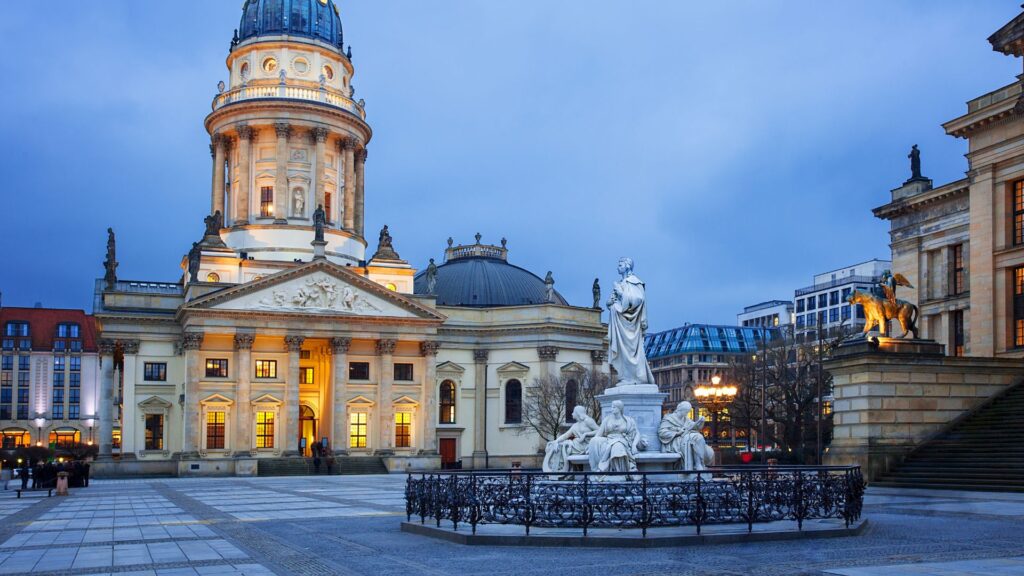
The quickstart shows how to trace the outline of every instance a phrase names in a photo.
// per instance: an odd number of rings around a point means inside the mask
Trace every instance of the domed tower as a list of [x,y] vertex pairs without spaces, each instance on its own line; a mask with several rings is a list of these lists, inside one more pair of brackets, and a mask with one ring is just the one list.
[[357,265],[365,259],[363,216],[365,147],[372,135],[362,103],[353,99],[351,49],[345,53],[340,15],[333,0],[245,0],[240,26],[235,33],[226,62],[230,77],[226,86],[222,81],[205,124],[212,140],[213,172],[211,213],[222,212],[223,224],[220,236],[229,248],[254,260],[288,262],[309,260],[313,254],[314,214],[322,205],[326,222],[324,233],[326,257],[336,263]]

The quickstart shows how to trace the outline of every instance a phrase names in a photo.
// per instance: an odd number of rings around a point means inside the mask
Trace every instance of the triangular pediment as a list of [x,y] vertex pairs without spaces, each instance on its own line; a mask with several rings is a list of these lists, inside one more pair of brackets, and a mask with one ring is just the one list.
[[582,365],[576,362],[571,362],[566,364],[559,369],[563,372],[585,372],[586,368]]
[[520,373],[529,371],[529,367],[527,365],[517,362],[513,361],[505,364],[495,370],[499,373]]
[[270,394],[265,394],[251,401],[252,404],[275,405],[282,405],[283,403],[281,400]]
[[465,372],[465,368],[460,365],[450,361],[446,361],[441,363],[436,366],[436,372],[440,373],[457,374],[461,374]]
[[139,403],[138,402],[138,407],[144,411],[149,410],[166,410],[172,407],[171,403],[157,396],[152,396],[147,399]]
[[200,400],[200,404],[223,404],[230,405],[234,403],[234,401],[220,394],[215,393],[202,400]]
[[185,311],[198,311],[202,310],[350,316],[381,317],[411,320],[444,321],[444,316],[412,299],[326,260],[318,260],[304,265],[198,298],[184,306]]
[[404,395],[399,398],[394,400],[393,403],[395,405],[418,406],[419,402],[412,398],[406,395]]
[[371,406],[376,403],[362,395],[359,395],[349,400],[348,400],[346,404],[353,405]]

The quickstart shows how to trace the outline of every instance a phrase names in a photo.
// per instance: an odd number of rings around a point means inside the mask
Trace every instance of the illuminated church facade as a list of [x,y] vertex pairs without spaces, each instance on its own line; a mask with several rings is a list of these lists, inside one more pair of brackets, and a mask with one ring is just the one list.
[[380,233],[377,249],[369,255],[364,225],[367,148],[373,136],[362,101],[354,100],[352,52],[345,49],[340,16],[333,0],[247,0],[227,58],[229,81],[220,86],[204,124],[211,137],[212,174],[210,212],[204,236],[180,263],[184,278],[177,283],[118,279],[114,241],[108,249],[107,277],[96,282],[100,395],[97,411],[99,458],[114,473],[163,471],[181,474],[253,474],[260,460],[311,454],[314,442],[337,454],[378,458],[390,469],[537,465],[542,441],[523,424],[523,404],[532,381],[542,375],[564,375],[569,381],[587,371],[607,372],[605,331],[598,308],[571,306],[536,275],[509,262],[506,243],[449,243],[441,264],[418,272],[400,257],[386,229]]

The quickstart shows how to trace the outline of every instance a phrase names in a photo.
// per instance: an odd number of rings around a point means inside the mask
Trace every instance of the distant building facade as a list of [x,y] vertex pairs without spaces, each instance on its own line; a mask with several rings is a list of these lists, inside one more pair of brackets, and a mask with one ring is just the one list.
[[841,327],[846,331],[862,330],[865,322],[863,311],[859,306],[853,306],[845,300],[855,290],[870,291],[875,289],[884,271],[890,270],[893,262],[886,260],[875,259],[815,275],[811,286],[797,289],[794,294],[795,315],[794,332],[795,338],[799,343],[818,339],[818,330],[823,329],[827,335],[837,335]]
[[[889,221],[892,253],[895,269],[903,273],[917,289],[901,291],[900,296],[920,306],[922,337],[934,339],[945,345],[947,355],[1024,357],[1024,137],[1024,97],[1020,79],[968,101],[966,113],[942,125],[948,135],[968,141],[966,177],[934,188],[932,180],[917,174],[891,192],[890,202],[873,210],[877,217]],[[1016,57],[1024,56],[1024,14],[1019,15],[988,38],[995,51]]]
[[94,442],[94,428],[96,423],[99,367],[94,317],[80,310],[5,307],[0,309],[0,443],[6,449],[32,445],[63,447]]
[[785,332],[791,334],[794,318],[794,305],[793,301],[777,300],[772,300],[745,307],[742,313],[737,314],[737,325],[745,327],[779,328]]

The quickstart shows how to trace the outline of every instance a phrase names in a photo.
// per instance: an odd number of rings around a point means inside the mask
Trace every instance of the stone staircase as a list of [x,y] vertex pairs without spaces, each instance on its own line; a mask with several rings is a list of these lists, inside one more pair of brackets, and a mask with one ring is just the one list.
[[[257,471],[258,476],[282,476],[315,475],[315,470],[312,458],[268,458],[258,460]],[[378,457],[342,457],[335,458],[332,475],[379,474],[387,474],[388,471],[382,459]],[[320,475],[327,475],[327,465],[322,459],[320,469]]]
[[903,463],[877,481],[872,485],[892,487],[1024,492],[1024,385],[1017,385],[958,422],[945,432],[912,452]]

